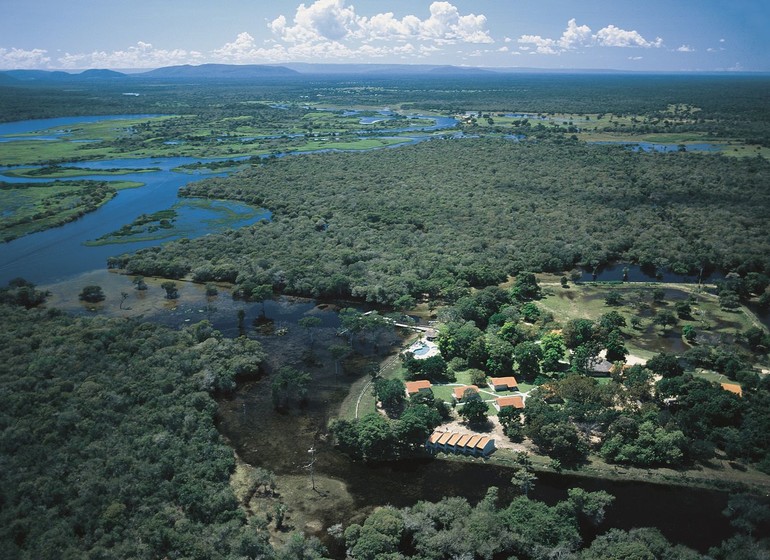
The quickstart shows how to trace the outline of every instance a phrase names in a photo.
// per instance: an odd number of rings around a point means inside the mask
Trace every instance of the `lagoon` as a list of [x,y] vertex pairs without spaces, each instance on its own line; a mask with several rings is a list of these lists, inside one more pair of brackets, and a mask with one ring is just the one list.
[[[221,201],[207,208],[178,197],[178,189],[191,181],[190,173],[174,171],[179,166],[200,161],[190,157],[109,160],[73,163],[68,166],[92,169],[109,169],[119,167],[129,169],[157,168],[158,171],[121,175],[119,179],[144,183],[140,188],[122,190],[111,200],[97,210],[65,225],[19,238],[0,247],[0,285],[16,277],[22,277],[39,284],[51,284],[90,270],[105,268],[108,257],[160,244],[157,239],[134,240],[117,245],[85,246],[84,243],[113,232],[143,214],[150,214],[176,206],[181,230],[171,230],[173,234],[165,237],[163,241],[181,237],[196,237],[222,229],[224,223],[229,227],[241,227],[272,216],[269,211],[264,210],[254,215],[254,209],[244,204],[231,201]],[[0,181],[19,183],[50,182],[50,179],[24,179],[9,177],[3,173],[10,168],[0,168]],[[116,180],[112,175],[89,175],[81,178],[91,180]],[[227,175],[225,173],[206,173],[207,177]],[[230,214],[233,220],[222,220],[224,214]]]

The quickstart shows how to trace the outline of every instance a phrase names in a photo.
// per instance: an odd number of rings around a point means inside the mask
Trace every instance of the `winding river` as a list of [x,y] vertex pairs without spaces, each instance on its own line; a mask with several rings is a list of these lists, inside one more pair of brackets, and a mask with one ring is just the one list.
[[[37,284],[50,284],[62,281],[88,271],[105,268],[108,257],[156,245],[174,238],[172,235],[161,240],[136,241],[98,246],[86,246],[85,243],[112,232],[140,216],[175,207],[178,214],[177,222],[186,223],[184,233],[175,237],[196,237],[217,231],[216,208],[207,209],[187,203],[176,194],[179,188],[195,180],[195,176],[173,169],[186,164],[218,160],[184,157],[166,158],[118,159],[68,163],[62,165],[90,169],[128,168],[133,169],[157,168],[156,171],[122,175],[90,175],[68,179],[137,181],[145,185],[139,188],[123,190],[97,210],[77,220],[55,228],[22,237],[0,246],[0,285],[4,285],[13,278],[22,277]],[[36,139],[42,142],[59,140],[68,134],[68,128],[79,124],[158,115],[111,115],[32,120],[0,124],[0,140],[6,143],[24,140]],[[454,127],[458,123],[454,118],[413,115],[409,118],[427,120],[425,125],[375,131],[363,131],[362,134],[386,134],[435,131]],[[228,227],[237,228],[271,217],[270,212],[266,210],[255,217],[248,206],[234,201],[219,201],[220,209],[231,213],[249,215],[248,218],[228,222]],[[0,167],[0,182],[50,182],[52,179],[27,179],[11,177],[5,174],[11,167]],[[228,172],[206,173],[206,177],[225,177]],[[404,143],[417,141],[423,138],[410,138],[406,136]],[[28,136],[37,130],[45,133],[39,136]]]

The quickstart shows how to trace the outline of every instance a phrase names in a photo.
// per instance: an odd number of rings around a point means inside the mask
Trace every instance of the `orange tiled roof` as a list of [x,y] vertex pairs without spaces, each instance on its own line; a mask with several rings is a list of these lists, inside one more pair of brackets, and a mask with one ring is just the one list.
[[489,437],[485,436],[481,436],[480,440],[476,443],[475,447],[478,449],[482,449],[487,445],[489,441]]
[[409,395],[419,392],[422,389],[430,389],[432,386],[431,382],[427,380],[418,380],[414,381],[410,381],[405,383],[406,390]]
[[465,434],[461,436],[461,438],[456,442],[455,446],[460,447],[465,446],[472,437],[472,436],[468,434]]
[[460,438],[461,438],[461,434],[457,433],[453,433],[449,440],[448,439],[447,445],[455,445]]
[[496,402],[500,408],[511,406],[518,409],[524,408],[524,398],[520,395],[516,395],[512,396],[502,397],[497,398]]
[[439,445],[443,445],[447,443],[448,440],[452,437],[453,433],[451,432],[446,432],[439,438],[438,443]]
[[496,377],[490,378],[491,383],[495,386],[500,385],[505,385],[509,387],[514,387],[518,385],[517,380],[512,376],[505,377]]
[[473,435],[469,441],[466,444],[467,447],[471,448],[475,447],[478,442],[482,437],[483,436],[477,435]]
[[454,388],[453,394],[457,400],[461,400],[466,391],[470,389],[474,391],[474,392],[478,392],[478,387],[475,385],[468,385]]

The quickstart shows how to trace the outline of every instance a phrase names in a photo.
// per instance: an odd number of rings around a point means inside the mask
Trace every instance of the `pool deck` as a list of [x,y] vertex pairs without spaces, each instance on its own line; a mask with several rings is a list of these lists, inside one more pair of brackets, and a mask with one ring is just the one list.
[[[406,351],[414,353],[415,359],[426,359],[433,356],[440,354],[438,347],[434,342],[422,340],[416,342],[409,346]],[[419,355],[414,352],[426,346],[428,347],[428,351]]]

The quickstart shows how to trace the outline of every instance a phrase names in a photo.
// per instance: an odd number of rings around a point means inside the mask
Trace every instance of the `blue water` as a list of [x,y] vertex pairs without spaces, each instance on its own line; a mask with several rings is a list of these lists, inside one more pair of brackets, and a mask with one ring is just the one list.
[[[589,144],[608,145],[620,145],[625,147],[632,151],[639,152],[639,151],[648,152],[676,152],[680,151],[680,144],[663,143],[643,142],[613,141],[594,141]],[[718,152],[723,146],[719,144],[705,143],[689,143],[684,145],[685,151],[690,152]]]
[[[160,171],[113,176],[107,175],[89,175],[81,178],[91,180],[123,180],[145,183],[143,187],[121,191],[110,201],[97,210],[63,226],[25,236],[0,246],[0,285],[5,285],[10,279],[20,276],[38,284],[54,283],[90,270],[105,268],[108,257],[160,244],[157,240],[125,243],[93,247],[82,244],[113,232],[141,215],[168,209],[181,201],[177,195],[178,189],[194,180],[194,175],[172,171],[175,167],[202,160],[188,157],[107,160],[67,164],[67,166],[94,169],[124,168],[133,169],[160,168]],[[182,227],[184,237],[198,237],[218,230],[214,221],[220,214],[183,201],[176,209],[178,213],[177,221]],[[247,215],[255,209],[243,204],[229,201],[220,203],[234,212]],[[50,182],[52,179],[23,179],[4,176],[2,172],[9,168],[0,168],[0,181],[15,182]],[[236,228],[270,217],[270,212],[266,210],[257,216],[237,222]],[[205,172],[206,177],[226,176],[228,174]],[[182,236],[178,234],[169,237],[167,240]]]
[[[579,281],[597,281],[604,282],[623,281],[624,270],[628,271],[627,281],[634,282],[655,282],[657,281],[671,283],[698,283],[699,279],[697,275],[685,275],[679,274],[669,271],[655,271],[642,269],[639,265],[631,264],[616,263],[603,266],[596,271],[596,277],[594,278],[591,269],[585,269],[582,277]],[[724,278],[723,274],[718,272],[714,272],[704,276],[701,280],[705,282],[712,282]]]
[[93,116],[67,117],[46,119],[39,119],[4,123],[0,124],[0,136],[10,136],[39,131],[43,131],[80,124],[104,121],[108,121],[149,118],[157,117],[163,115],[143,114],[138,115],[127,115]]
[[[217,161],[186,157],[100,160],[62,164],[68,167],[101,170],[116,168],[129,169],[160,169],[155,171],[122,175],[90,175],[71,179],[134,181],[144,183],[143,187],[120,191],[117,196],[97,210],[75,221],[53,229],[25,236],[0,246],[0,286],[11,279],[20,276],[38,284],[54,283],[91,270],[104,268],[108,257],[160,244],[159,240],[137,241],[93,247],[83,244],[111,233],[132,222],[141,214],[149,214],[174,207],[178,214],[176,223],[180,230],[162,241],[182,237],[195,237],[218,231],[221,213],[178,199],[177,192],[179,188],[195,180],[195,176],[218,177],[227,176],[228,172],[195,171],[191,174],[173,171],[176,167],[200,161]],[[110,116],[90,116],[35,120],[0,124],[0,136],[9,142],[29,139],[17,135],[39,131],[56,130],[53,136],[39,136],[40,139],[55,141],[68,132],[67,127],[85,123],[155,117],[160,115],[114,115]],[[401,133],[432,131],[456,127],[457,122],[454,118],[413,115],[409,117],[427,120],[425,126],[414,126],[388,131]],[[233,212],[242,214],[245,218],[236,222],[232,227],[240,227],[270,217],[269,210],[254,216],[252,207],[235,202],[228,201],[219,203]],[[30,179],[9,177],[3,174],[11,167],[0,167],[0,181],[23,183],[46,183],[52,179]],[[420,142],[424,137],[403,137],[404,144]],[[392,113],[388,110],[381,110],[382,117],[370,117],[381,120],[389,118]]]

